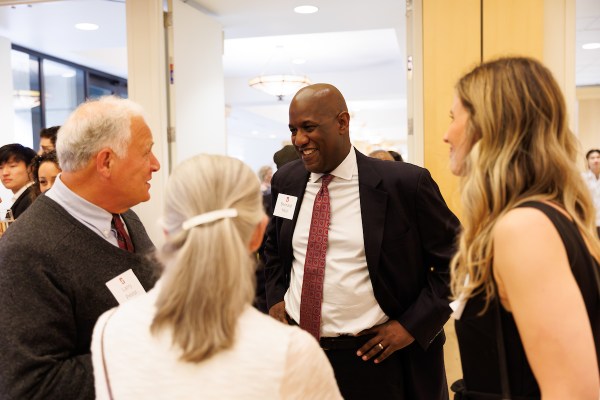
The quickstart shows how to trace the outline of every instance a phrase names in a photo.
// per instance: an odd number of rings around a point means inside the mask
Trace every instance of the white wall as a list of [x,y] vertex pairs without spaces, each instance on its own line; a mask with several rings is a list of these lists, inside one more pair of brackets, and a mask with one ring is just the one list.
[[164,198],[164,187],[168,173],[167,126],[167,119],[166,70],[162,0],[126,0],[127,26],[128,82],[128,94],[130,99],[139,103],[144,109],[146,113],[146,121],[153,134],[154,142],[153,151],[161,164],[161,170],[153,175],[150,201],[140,204],[134,208],[136,212],[140,217],[150,237],[158,247],[163,243],[164,235],[157,221],[163,210]]
[[225,113],[224,80],[222,61],[223,46],[221,25],[201,12],[180,0],[173,0],[173,19],[175,116],[177,163],[199,153],[208,153],[225,154],[227,150],[225,126]]
[[0,121],[2,121],[2,126],[0,136],[0,145],[14,142],[14,122],[13,93],[12,71],[11,64],[11,44],[10,40],[4,37],[0,37]]

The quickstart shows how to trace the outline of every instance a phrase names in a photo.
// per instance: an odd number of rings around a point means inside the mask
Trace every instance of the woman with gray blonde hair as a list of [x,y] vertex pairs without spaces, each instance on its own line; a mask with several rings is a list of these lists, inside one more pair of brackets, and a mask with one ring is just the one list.
[[451,123],[443,139],[450,145],[450,167],[455,174],[461,176],[461,195],[463,203],[463,231],[459,239],[458,251],[451,264],[451,286],[455,299],[456,329],[462,361],[464,381],[453,386],[459,399],[598,399],[600,385],[598,363],[600,356],[600,266],[600,244],[595,232],[595,214],[589,193],[576,166],[577,140],[568,128],[566,108],[562,94],[550,71],[538,61],[529,58],[511,57],[487,62],[478,66],[459,80],[450,113]]
[[172,173],[166,189],[165,210],[162,221],[167,240],[157,256],[164,266],[162,277],[150,292],[102,315],[95,328],[92,349],[97,399],[165,398],[240,399],[341,398],[330,366],[316,341],[307,332],[280,323],[250,307],[254,294],[254,262],[250,254],[261,244],[267,220],[263,210],[259,183],[251,169],[239,160],[219,155],[199,155],[180,164]]

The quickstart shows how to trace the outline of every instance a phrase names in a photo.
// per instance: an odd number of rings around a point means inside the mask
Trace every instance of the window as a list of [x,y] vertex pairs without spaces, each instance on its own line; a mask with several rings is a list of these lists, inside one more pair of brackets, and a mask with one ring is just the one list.
[[49,60],[43,60],[42,68],[43,74],[45,107],[44,108],[46,127],[61,125],[72,111],[85,100],[84,91],[84,70],[72,67],[68,65]]
[[35,149],[39,146],[39,138],[34,138],[31,132],[39,132],[43,125],[42,121],[40,91],[39,59],[36,57],[21,51],[11,50],[11,63],[13,78],[13,104],[15,112],[15,131],[13,141]]
[[39,131],[43,128],[58,125],[62,125],[70,113],[87,98],[93,98],[112,94],[123,98],[127,98],[127,80],[47,55],[30,50],[17,45],[12,45],[11,60],[14,93],[13,98],[15,113],[15,135],[13,141],[37,150],[39,146]]

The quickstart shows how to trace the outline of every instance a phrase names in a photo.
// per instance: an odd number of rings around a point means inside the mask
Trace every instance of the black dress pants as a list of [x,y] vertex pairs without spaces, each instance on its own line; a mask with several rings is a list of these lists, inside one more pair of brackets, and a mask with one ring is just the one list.
[[325,351],[334,371],[337,383],[344,400],[445,400],[449,399],[443,359],[442,347],[431,351],[423,351],[416,342],[406,348],[396,352],[379,364],[375,364],[372,359],[368,361],[364,361],[355,354],[358,349],[350,350],[329,350]]

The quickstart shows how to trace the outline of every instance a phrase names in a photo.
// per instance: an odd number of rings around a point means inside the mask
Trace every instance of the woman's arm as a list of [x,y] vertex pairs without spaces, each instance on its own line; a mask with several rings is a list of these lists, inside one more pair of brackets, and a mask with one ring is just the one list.
[[531,208],[516,208],[499,220],[494,230],[494,272],[503,305],[513,313],[531,367],[540,387],[543,399],[598,399],[600,387],[595,347],[591,327],[583,299],[572,273],[563,243],[553,224],[541,211]]

